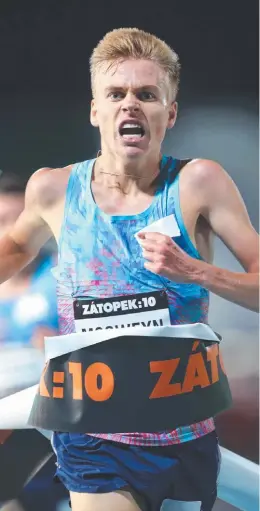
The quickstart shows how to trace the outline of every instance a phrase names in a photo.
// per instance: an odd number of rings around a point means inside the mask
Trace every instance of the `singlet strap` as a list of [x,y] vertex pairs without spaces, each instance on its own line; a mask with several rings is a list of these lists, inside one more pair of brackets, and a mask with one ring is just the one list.
[[167,159],[165,163],[165,158],[163,156],[161,172],[158,177],[158,181],[161,185],[163,187],[166,180],[170,183],[171,183],[175,182],[176,178],[180,172],[183,167],[193,159],[181,159],[183,160],[172,158],[174,157],[167,157]]

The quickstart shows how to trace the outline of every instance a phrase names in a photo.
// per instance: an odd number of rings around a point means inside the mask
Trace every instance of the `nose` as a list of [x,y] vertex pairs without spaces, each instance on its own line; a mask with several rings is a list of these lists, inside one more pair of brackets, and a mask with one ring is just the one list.
[[122,110],[125,112],[138,112],[140,109],[140,104],[138,100],[134,94],[130,93],[128,93],[124,98],[122,105]]

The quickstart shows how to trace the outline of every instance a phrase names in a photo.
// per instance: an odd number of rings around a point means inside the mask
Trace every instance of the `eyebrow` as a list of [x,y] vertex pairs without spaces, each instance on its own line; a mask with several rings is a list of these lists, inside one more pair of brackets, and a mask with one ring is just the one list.
[[[138,86],[134,87],[130,87],[134,90],[140,91],[148,89],[159,90],[160,90],[160,87],[156,85],[147,84],[147,85]],[[121,91],[128,89],[128,86],[116,85],[117,84],[113,85],[112,85],[105,88],[105,92],[107,92],[113,90],[123,90]]]

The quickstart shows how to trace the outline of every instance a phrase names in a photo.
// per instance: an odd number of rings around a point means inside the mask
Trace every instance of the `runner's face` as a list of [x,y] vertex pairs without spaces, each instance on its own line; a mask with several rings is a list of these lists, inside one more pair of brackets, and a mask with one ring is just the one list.
[[159,154],[162,142],[167,128],[173,127],[176,118],[177,104],[172,101],[168,78],[163,70],[154,62],[146,60],[127,60],[113,65],[108,69],[104,66],[97,72],[95,87],[95,95],[91,107],[91,121],[93,125],[99,128],[101,136],[101,144],[102,152],[115,154],[124,159],[134,159],[139,158],[149,153]]

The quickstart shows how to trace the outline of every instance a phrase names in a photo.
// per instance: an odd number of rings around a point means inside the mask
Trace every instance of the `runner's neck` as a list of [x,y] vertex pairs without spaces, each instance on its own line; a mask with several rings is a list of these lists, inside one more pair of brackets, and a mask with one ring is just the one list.
[[111,155],[102,154],[96,161],[92,178],[98,185],[103,185],[106,189],[110,188],[119,190],[123,193],[121,194],[134,195],[139,191],[150,193],[152,185],[159,173],[161,154],[159,157],[144,161],[126,162],[110,156]]

